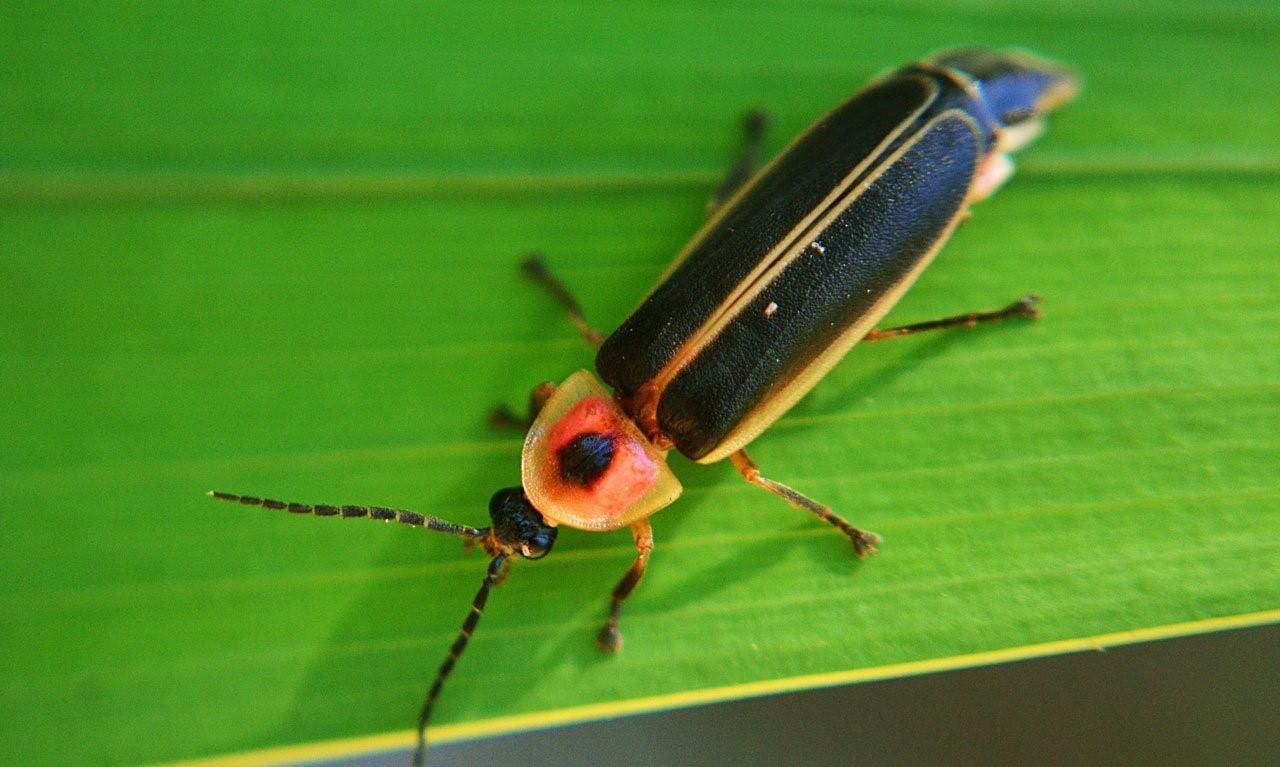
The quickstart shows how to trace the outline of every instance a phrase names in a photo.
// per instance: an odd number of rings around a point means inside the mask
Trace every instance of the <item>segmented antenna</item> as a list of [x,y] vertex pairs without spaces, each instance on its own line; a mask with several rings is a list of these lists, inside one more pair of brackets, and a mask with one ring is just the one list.
[[394,521],[411,526],[424,528],[473,540],[479,540],[485,537],[487,531],[459,524],[416,512],[377,506],[306,504],[232,494],[210,490],[209,496],[222,501],[285,511],[298,514],[310,514],[321,517],[338,516],[344,518],[362,517],[389,522]]
[[[377,506],[306,504],[210,491],[208,496],[227,502],[324,517],[364,517],[388,522],[393,521],[459,536],[473,541],[485,541],[490,531],[454,523],[416,512]],[[426,750],[425,731],[435,704],[447,679],[467,646],[483,612],[490,590],[504,580],[509,564],[510,549],[500,552],[491,560],[484,579],[472,602],[470,609],[448,654],[438,669],[421,708],[417,725],[417,743],[412,762],[415,767],[421,767],[425,764]]]
[[503,580],[509,564],[507,553],[496,555],[489,565],[484,579],[473,600],[471,607],[447,656],[440,666],[425,699],[418,718],[417,729],[417,744],[412,761],[413,767],[421,767],[425,764],[426,750],[425,731],[431,716],[433,708],[446,680],[453,670],[477,625],[482,614],[491,588]]

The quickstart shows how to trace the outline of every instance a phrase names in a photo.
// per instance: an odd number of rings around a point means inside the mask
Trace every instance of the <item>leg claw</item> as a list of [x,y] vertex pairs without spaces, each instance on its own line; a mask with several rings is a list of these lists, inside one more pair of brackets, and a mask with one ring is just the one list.
[[527,422],[506,405],[497,405],[490,409],[487,415],[487,420],[490,427],[495,430],[502,430],[517,429],[522,430],[527,429]]
[[869,531],[858,530],[856,535],[852,536],[852,541],[855,553],[860,558],[864,558],[869,555],[876,553],[877,549],[877,545],[881,543],[881,539],[879,535]]
[[1039,319],[1042,315],[1039,305],[1042,299],[1038,294],[1029,294],[1010,306],[1011,313],[1032,319]]
[[614,653],[618,651],[621,646],[622,640],[621,635],[616,626],[606,625],[598,634],[596,640],[597,647],[603,652],[610,653]]

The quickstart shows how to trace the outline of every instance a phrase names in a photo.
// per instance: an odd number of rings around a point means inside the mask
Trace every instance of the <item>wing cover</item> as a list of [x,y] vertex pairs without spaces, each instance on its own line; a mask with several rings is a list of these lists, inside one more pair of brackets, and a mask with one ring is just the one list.
[[620,396],[627,397],[656,376],[673,359],[678,349],[726,303],[752,272],[762,268],[763,259],[860,164],[870,159],[889,136],[910,126],[910,118],[935,100],[939,87],[933,79],[921,74],[895,76],[863,91],[828,114],[773,163],[719,219],[709,224],[686,250],[677,268],[605,342],[596,357],[597,372]]
[[879,299],[899,285],[927,253],[934,251],[961,207],[977,167],[983,141],[974,122],[964,115],[943,116],[815,238],[823,249],[800,246],[791,261],[761,293],[742,305],[737,315],[719,325],[717,334],[670,382],[662,392],[657,411],[659,427],[683,454],[695,459],[707,454],[762,402],[776,396],[793,384],[803,369],[820,356],[856,321],[865,317]]

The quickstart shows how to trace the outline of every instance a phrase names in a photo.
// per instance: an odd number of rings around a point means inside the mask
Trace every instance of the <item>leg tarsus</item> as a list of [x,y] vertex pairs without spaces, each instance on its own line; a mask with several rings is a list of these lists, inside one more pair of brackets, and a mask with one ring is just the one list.
[[637,550],[637,558],[612,591],[609,611],[605,624],[597,635],[596,643],[600,650],[610,653],[616,652],[621,646],[622,639],[618,624],[621,607],[644,575],[648,559],[654,545],[651,526],[646,518],[632,525],[631,529]]
[[708,219],[751,178],[757,168],[764,136],[768,128],[769,118],[767,111],[760,109],[752,109],[745,113],[742,118],[743,146],[738,158],[728,171],[707,205],[706,215]]
[[856,528],[828,507],[810,498],[787,486],[761,476],[760,471],[745,450],[739,450],[730,456],[732,463],[748,482],[764,489],[778,496],[795,508],[812,513],[820,519],[832,525],[849,537],[857,556],[861,558],[874,553],[881,539],[877,534]]
[[496,430],[507,430],[514,429],[526,432],[531,426],[545,404],[557,388],[553,382],[547,381],[536,385],[530,392],[528,403],[528,417],[521,417],[505,404],[500,404],[491,408],[488,414],[488,420],[490,427]]
[[525,276],[544,287],[569,315],[570,319],[586,341],[595,348],[599,348],[604,340],[603,334],[587,323],[579,304],[565,284],[552,274],[541,254],[536,252],[530,254],[521,265],[521,269]]
[[1042,315],[1039,306],[1041,299],[1038,294],[1029,294],[999,310],[967,313],[933,320],[885,329],[873,329],[862,340],[868,342],[878,341],[927,331],[963,327],[972,327],[982,323],[998,321],[1014,317],[1037,319]]
[[511,408],[503,403],[491,408],[487,415],[487,420],[490,427],[497,431],[516,430],[526,431],[532,422],[519,415]]

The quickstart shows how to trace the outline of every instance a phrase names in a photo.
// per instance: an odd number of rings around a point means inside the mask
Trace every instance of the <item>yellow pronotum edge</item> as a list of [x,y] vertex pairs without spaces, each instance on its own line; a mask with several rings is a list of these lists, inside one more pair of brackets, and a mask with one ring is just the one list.
[[[724,701],[877,680],[911,676],[1065,654],[1092,651],[1149,641],[1279,623],[1280,609],[1219,617],[940,658],[732,685],[502,717],[430,728],[429,742],[437,744],[630,715]],[[266,749],[168,764],[168,767],[260,767],[312,760],[344,758],[412,747],[417,735],[412,730]]]

